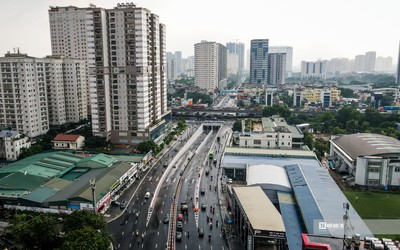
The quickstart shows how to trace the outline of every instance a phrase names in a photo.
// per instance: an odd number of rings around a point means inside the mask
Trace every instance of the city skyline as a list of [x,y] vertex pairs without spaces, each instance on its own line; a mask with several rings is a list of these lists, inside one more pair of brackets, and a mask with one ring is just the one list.
[[[390,57],[394,58],[393,63],[397,63],[397,58],[399,35],[388,29],[396,23],[397,6],[396,1],[387,1],[384,5],[372,0],[366,1],[357,0],[350,2],[342,0],[337,1],[327,9],[322,7],[316,0],[308,0],[300,2],[291,0],[285,0],[277,2],[258,2],[256,9],[253,5],[238,5],[224,0],[216,2],[206,0],[199,3],[180,0],[159,1],[149,0],[135,2],[137,6],[149,9],[158,15],[167,28],[167,51],[181,51],[184,58],[194,55],[193,45],[203,40],[214,41],[224,44],[228,42],[242,42],[249,49],[251,39],[269,39],[271,46],[293,46],[293,67],[299,69],[300,61],[307,60],[328,59],[338,57],[352,58],[367,51],[376,51],[377,56]],[[62,0],[56,2],[49,0],[42,0],[33,2],[27,1],[19,2],[11,1],[2,3],[0,19],[4,25],[2,29],[7,38],[3,40],[0,49],[0,55],[17,47],[23,52],[37,57],[41,57],[51,54],[50,33],[47,17],[48,6],[65,6],[88,7],[89,3],[106,8],[113,8],[116,3],[103,0],[92,1]],[[264,12],[265,9],[272,9],[277,11]],[[283,14],[292,18],[282,18]]]

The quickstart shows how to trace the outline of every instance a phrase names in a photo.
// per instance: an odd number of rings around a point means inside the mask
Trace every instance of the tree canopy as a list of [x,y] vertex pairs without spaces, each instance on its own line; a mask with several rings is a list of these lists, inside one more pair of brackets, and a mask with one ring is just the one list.
[[290,117],[291,113],[288,107],[280,105],[275,104],[271,106],[264,107],[262,111],[262,116],[265,117],[269,117],[274,115],[278,115],[286,119]]

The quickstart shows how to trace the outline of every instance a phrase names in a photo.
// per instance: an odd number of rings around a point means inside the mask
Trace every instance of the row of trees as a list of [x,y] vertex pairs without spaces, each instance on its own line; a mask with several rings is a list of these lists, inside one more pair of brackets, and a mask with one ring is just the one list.
[[15,217],[10,223],[8,230],[15,243],[22,249],[40,249],[45,250],[49,249],[71,250],[78,249],[87,250],[92,249],[97,250],[110,249],[111,238],[107,232],[107,226],[105,221],[102,216],[85,210],[75,210],[71,215],[63,215],[43,213],[38,215],[21,214]]

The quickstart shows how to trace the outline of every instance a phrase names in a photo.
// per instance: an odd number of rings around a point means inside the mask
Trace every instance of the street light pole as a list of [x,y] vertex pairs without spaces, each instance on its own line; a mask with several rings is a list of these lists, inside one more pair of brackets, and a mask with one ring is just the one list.
[[92,189],[92,193],[93,205],[93,212],[96,213],[96,207],[95,192],[95,186],[96,182],[94,177],[93,179],[90,180],[90,184]]

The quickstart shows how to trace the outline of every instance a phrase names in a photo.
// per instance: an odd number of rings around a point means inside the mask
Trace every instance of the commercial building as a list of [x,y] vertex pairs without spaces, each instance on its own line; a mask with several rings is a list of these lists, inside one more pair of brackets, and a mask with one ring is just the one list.
[[133,4],[117,4],[116,8],[110,9],[99,8],[93,5],[87,8],[80,8],[72,6],[64,7],[50,7],[49,15],[53,54],[82,59],[86,60],[90,87],[91,114],[93,134],[111,139],[111,143],[130,144],[136,144],[149,139],[157,139],[165,128],[169,113],[167,109],[166,86],[165,26],[159,22],[158,16],[147,9],[139,7]]
[[269,43],[269,39],[255,39],[251,40],[250,57],[250,83],[255,84],[259,84],[268,85],[268,63]]
[[285,119],[281,117],[274,116],[269,118],[265,117],[260,120],[254,120],[249,124],[242,120],[243,126],[245,131],[249,130],[249,132],[242,132],[237,135],[239,140],[239,146],[244,148],[248,147],[253,148],[271,148],[282,149],[301,148],[302,144],[303,134],[297,127],[288,125],[285,120]]
[[333,161],[335,166],[339,172],[345,172],[352,176],[356,185],[380,188],[391,187],[400,187],[400,143],[397,139],[383,135],[367,133],[359,133],[357,134],[343,135],[330,140],[330,156]]
[[[233,223],[238,230],[239,236],[244,244],[246,249],[252,250],[255,249],[268,249],[270,248],[280,250],[286,249],[286,242],[285,227],[280,213],[264,193],[260,187],[256,186],[252,187],[232,187],[233,195],[232,203],[233,210],[232,212],[235,219]],[[264,212],[268,210],[268,214]]]
[[274,93],[275,93],[277,89],[267,88],[265,91],[265,106],[272,106],[274,103]]
[[1,159],[5,159],[8,161],[16,161],[24,148],[26,149],[30,147],[31,146],[31,142],[30,138],[16,131],[7,130],[3,130],[1,131],[0,132],[0,157]]
[[276,86],[285,84],[286,72],[286,53],[269,53],[268,56],[268,85]]
[[[289,249],[302,249],[304,243],[302,237],[303,233],[316,236],[335,238],[344,237],[343,204],[349,202],[328,172],[316,158],[314,153],[309,150],[295,150],[248,148],[233,148],[227,147],[222,158],[221,165],[223,172],[227,177],[233,179],[233,184],[227,184],[227,195],[228,211],[232,212],[231,219],[243,244],[250,244],[248,237],[252,236],[248,230],[243,230],[246,224],[248,213],[236,212],[244,209],[236,203],[232,190],[241,185],[245,186],[258,187],[263,191],[265,197],[257,194],[257,200],[269,199],[280,214],[267,205],[257,205],[257,201],[252,200],[248,202],[258,207],[261,206],[265,217],[272,215],[276,218],[268,221],[283,220],[287,245]],[[364,236],[374,236],[369,229],[351,205],[348,211],[349,221],[353,227],[354,233]],[[247,191],[247,195],[252,196],[253,192]],[[270,235],[279,236],[279,233]],[[319,225],[326,225],[325,227]]]
[[[5,208],[9,208],[34,211],[61,213],[59,212],[68,213],[75,209],[82,209],[93,210],[95,205],[96,211],[100,211],[114,199],[117,192],[125,188],[130,183],[135,180],[136,173],[141,169],[142,164],[120,161],[113,157],[102,154],[98,154],[86,157],[65,152],[52,152],[34,155],[1,168],[0,169],[0,198],[3,202]],[[94,179],[96,180],[95,193],[95,203],[93,200],[92,188],[89,182]]]
[[2,73],[0,77],[1,86],[0,87],[0,107],[3,112],[0,112],[0,124],[4,124],[11,127],[15,130],[19,131],[30,137],[35,137],[46,133],[49,129],[49,125],[61,125],[69,122],[74,123],[87,118],[86,101],[86,86],[84,62],[80,60],[57,57],[36,58],[17,52],[19,53],[8,53],[3,57],[0,58],[0,69]]
[[328,107],[332,106],[332,103],[340,101],[340,95],[341,91],[334,87],[329,87],[331,88],[303,88],[295,89],[293,93],[293,106],[297,106],[302,107],[304,103],[305,104],[312,103],[317,103],[321,104],[322,107]]
[[213,92],[220,88],[220,82],[227,78],[227,51],[226,47],[221,44],[214,42],[204,40],[194,45],[195,49],[195,85],[202,89],[204,89],[209,92]]
[[314,62],[310,61],[302,61],[301,64],[301,76],[304,78],[320,78],[325,79],[327,75],[327,65],[328,61],[326,60],[319,60]]
[[375,72],[380,73],[392,73],[393,71],[393,58],[391,57],[377,57],[376,59],[375,68]]
[[285,53],[286,55],[286,75],[284,76],[291,77],[293,60],[293,47],[287,46],[270,46],[269,49],[269,53]]

